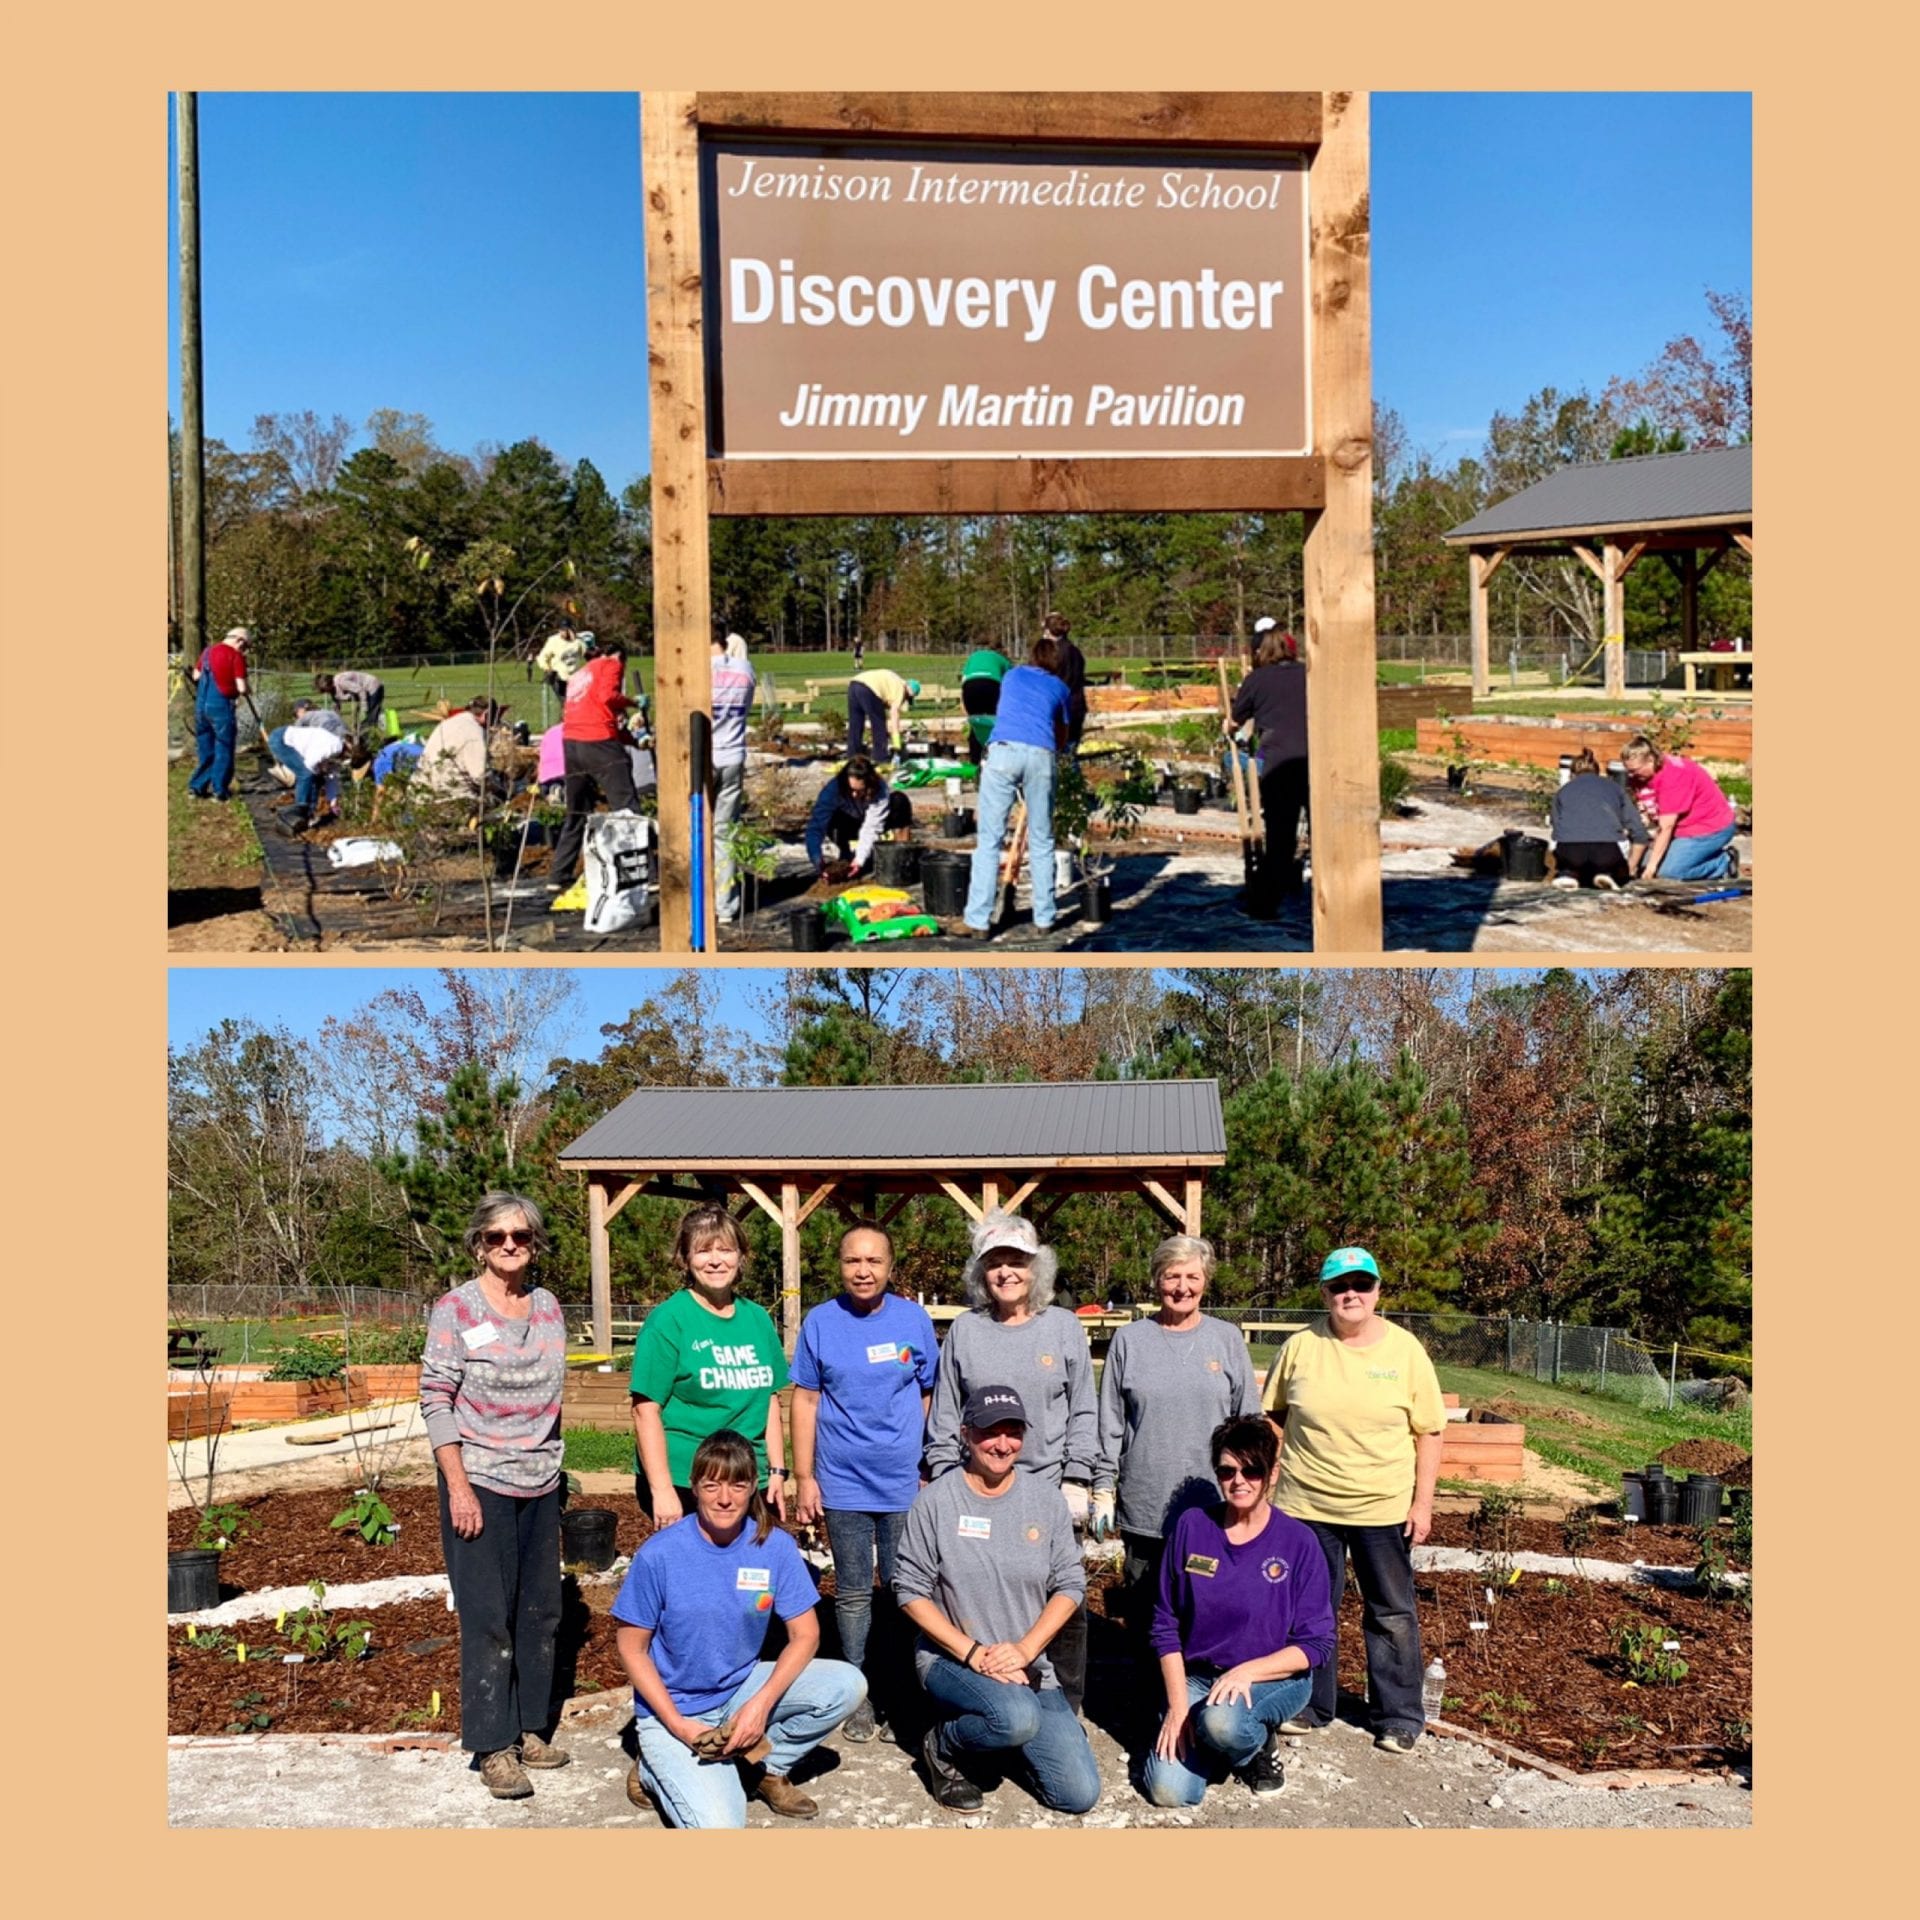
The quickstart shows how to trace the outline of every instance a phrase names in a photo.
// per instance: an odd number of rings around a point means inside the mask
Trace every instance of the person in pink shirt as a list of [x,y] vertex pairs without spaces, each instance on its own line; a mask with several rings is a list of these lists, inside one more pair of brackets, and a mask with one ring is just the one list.
[[1639,870],[1640,877],[1676,880],[1705,880],[1737,877],[1740,865],[1732,847],[1738,820],[1731,802],[1704,767],[1679,755],[1662,753],[1647,737],[1637,734],[1622,751],[1622,764],[1635,788],[1651,793],[1656,816],[1652,843]]

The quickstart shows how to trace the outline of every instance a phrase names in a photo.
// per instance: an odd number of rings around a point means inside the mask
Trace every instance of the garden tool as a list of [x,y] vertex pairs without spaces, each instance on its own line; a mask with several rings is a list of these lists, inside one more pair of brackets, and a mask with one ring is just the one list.
[[1024,798],[1016,802],[1011,819],[1007,845],[1002,857],[999,874],[1000,886],[998,920],[1004,922],[1012,917],[1015,907],[1018,875],[1027,850],[1028,828],[1027,808]]

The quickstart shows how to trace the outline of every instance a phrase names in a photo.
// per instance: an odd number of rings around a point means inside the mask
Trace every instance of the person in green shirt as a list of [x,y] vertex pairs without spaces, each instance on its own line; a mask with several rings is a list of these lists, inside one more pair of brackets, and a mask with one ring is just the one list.
[[1001,682],[1013,664],[1008,657],[996,649],[986,646],[970,653],[963,664],[960,687],[963,708],[967,716],[970,760],[976,765],[980,764],[993,730],[993,721],[998,709]]
[[784,1521],[787,1479],[778,1395],[789,1381],[785,1355],[774,1322],[762,1307],[735,1294],[748,1249],[740,1226],[723,1208],[705,1205],[690,1212],[681,1223],[673,1260],[686,1276],[686,1286],[648,1313],[637,1337],[630,1379],[636,1455],[636,1500],[657,1528],[671,1525],[692,1510],[690,1478],[694,1453],[703,1439],[720,1430],[733,1430],[754,1444],[759,1483]]

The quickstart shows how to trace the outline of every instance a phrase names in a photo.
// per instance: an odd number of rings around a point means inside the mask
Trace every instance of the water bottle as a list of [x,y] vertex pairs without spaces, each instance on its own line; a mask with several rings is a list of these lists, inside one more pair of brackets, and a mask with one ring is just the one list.
[[1429,1721],[1439,1718],[1444,1701],[1446,1671],[1442,1660],[1436,1656],[1426,1668],[1423,1675],[1422,1696],[1423,1715]]

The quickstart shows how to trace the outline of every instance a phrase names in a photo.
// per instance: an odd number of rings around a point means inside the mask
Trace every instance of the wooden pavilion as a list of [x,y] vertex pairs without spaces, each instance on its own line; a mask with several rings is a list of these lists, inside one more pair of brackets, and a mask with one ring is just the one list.
[[1200,1233],[1205,1175],[1225,1162],[1226,1146],[1218,1081],[1210,1080],[751,1089],[643,1088],[560,1151],[559,1162],[587,1179],[594,1339],[601,1352],[611,1350],[610,1223],[640,1194],[726,1205],[738,1214],[757,1206],[780,1226],[782,1240],[781,1329],[789,1352],[798,1335],[801,1300],[801,1227],[822,1204],[849,1220],[889,1224],[917,1197],[943,1197],[976,1221],[994,1208],[1026,1212],[1042,1228],[1068,1196],[1081,1193],[1136,1193],[1180,1232]]
[[1442,535],[1447,544],[1468,549],[1473,692],[1477,698],[1490,693],[1488,583],[1513,553],[1577,557],[1599,580],[1602,586],[1605,693],[1625,697],[1625,579],[1638,560],[1652,553],[1673,570],[1682,587],[1683,655],[1697,648],[1698,584],[1730,550],[1753,554],[1752,445],[1651,456],[1566,467]]

